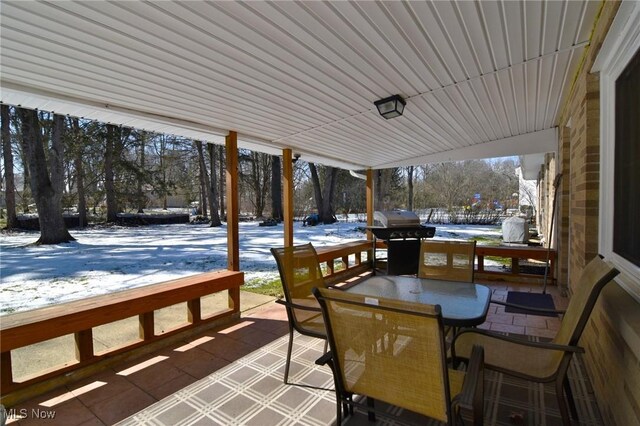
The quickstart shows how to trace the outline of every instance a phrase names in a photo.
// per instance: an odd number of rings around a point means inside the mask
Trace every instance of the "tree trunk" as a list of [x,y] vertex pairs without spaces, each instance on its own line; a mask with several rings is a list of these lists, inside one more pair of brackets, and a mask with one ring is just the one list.
[[145,144],[147,135],[143,133],[140,138],[140,169],[138,173],[137,180],[137,194],[138,208],[137,213],[140,214],[144,213],[144,208],[146,207],[146,203],[145,196],[143,190],[144,183],[145,163]]
[[220,218],[223,219],[225,218],[225,188],[226,184],[225,173],[225,156],[224,158],[225,150],[225,146],[220,145],[218,150],[219,162],[219,171],[220,175],[219,184],[219,189],[220,205],[219,203],[220,211]]
[[32,192],[36,202],[40,227],[40,237],[36,244],[55,244],[74,240],[68,232],[62,215],[63,163],[64,153],[62,139],[62,133],[64,129],[64,116],[54,115],[53,131],[48,165],[44,147],[37,112],[20,108],[24,149],[28,162],[31,177],[30,181]]
[[272,218],[278,221],[283,221],[282,191],[281,178],[281,162],[279,156],[272,156],[271,185],[271,196]]
[[82,138],[82,133],[79,124],[79,120],[76,118],[72,120],[72,124],[74,132],[75,141],[75,153],[74,164],[76,171],[76,188],[78,200],[78,207],[77,207],[79,219],[79,227],[85,227],[87,224],[87,211],[84,178],[84,165],[83,158],[84,146]]
[[[31,178],[28,163],[28,159],[22,148],[22,154],[21,158],[23,173],[24,173],[23,180],[21,199],[21,209],[24,214],[30,213],[29,203],[31,200],[32,196],[30,184]],[[22,129],[21,134],[19,139],[19,143],[24,147],[24,138],[22,135]]]
[[338,169],[333,167],[326,167],[325,172],[325,179],[323,187],[322,210],[320,214],[319,220],[326,224],[330,224],[335,222],[335,218],[333,206],[333,201],[335,193],[336,180],[338,171]]
[[255,215],[258,219],[263,217],[266,201],[266,197],[268,182],[270,175],[268,171],[269,165],[269,159],[267,154],[252,152],[249,159],[251,169],[250,184],[253,190],[254,194],[253,202],[255,210]]
[[413,178],[414,170],[414,166],[409,166],[407,169],[408,192],[408,201],[407,206],[408,210],[413,211],[414,207],[414,183]]
[[116,146],[115,140],[118,136],[117,131],[117,127],[107,123],[107,129],[105,149],[104,170],[106,200],[107,216],[106,221],[110,223],[116,222],[118,208],[117,203],[117,199],[115,191],[115,180],[114,165]]
[[162,204],[163,210],[168,210],[168,198],[169,192],[167,188],[167,162],[165,158],[167,149],[167,135],[161,135],[159,139],[159,143],[156,139],[156,154],[158,158],[159,162],[159,168],[161,180],[162,190],[160,196],[162,199]]
[[11,142],[10,121],[10,112],[8,104],[0,104],[1,114],[1,131],[3,150],[3,154],[5,170],[5,180],[6,184],[5,191],[5,196],[7,211],[7,222],[6,229],[13,229],[18,227],[18,223],[16,213],[15,188],[14,173],[13,156]]
[[315,163],[308,163],[311,175],[312,182],[314,191],[314,199],[316,204],[316,208],[318,215],[321,212],[323,203],[321,186],[319,177]]
[[319,217],[319,221],[325,224],[330,224],[335,222],[334,211],[332,206],[336,183],[336,180],[338,169],[333,167],[325,167],[324,180],[322,187],[321,185],[317,169],[314,163],[309,163],[309,167],[311,172],[311,176],[314,189],[314,194]]
[[209,143],[207,146],[209,156],[210,170],[211,168],[209,186],[210,190],[209,197],[210,202],[211,222],[211,227],[216,227],[221,226],[221,222],[219,214],[218,197],[217,190],[218,192],[218,186],[216,168],[215,148],[214,145]]
[[208,217],[207,206],[207,194],[208,190],[207,179],[207,173],[203,150],[201,141],[195,141],[197,151],[199,166],[200,193],[201,195],[201,209],[202,215],[206,218]]

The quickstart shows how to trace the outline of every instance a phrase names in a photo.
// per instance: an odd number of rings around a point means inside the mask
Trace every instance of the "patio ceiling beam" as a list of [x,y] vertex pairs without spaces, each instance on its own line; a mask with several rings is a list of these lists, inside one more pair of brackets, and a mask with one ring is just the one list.
[[492,141],[485,142],[462,148],[418,157],[414,157],[401,161],[397,161],[376,165],[375,168],[388,168],[441,162],[460,161],[474,159],[491,158],[555,152],[557,148],[557,127],[539,131]]

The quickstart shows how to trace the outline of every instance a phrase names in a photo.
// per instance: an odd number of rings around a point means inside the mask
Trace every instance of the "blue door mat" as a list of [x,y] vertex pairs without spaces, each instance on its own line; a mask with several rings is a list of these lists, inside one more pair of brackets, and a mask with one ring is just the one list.
[[[506,303],[524,306],[533,308],[555,310],[555,306],[551,294],[534,293],[513,291],[509,291],[507,295]],[[532,314],[542,316],[558,317],[556,313],[534,313],[518,308],[507,306],[505,306],[505,313]]]

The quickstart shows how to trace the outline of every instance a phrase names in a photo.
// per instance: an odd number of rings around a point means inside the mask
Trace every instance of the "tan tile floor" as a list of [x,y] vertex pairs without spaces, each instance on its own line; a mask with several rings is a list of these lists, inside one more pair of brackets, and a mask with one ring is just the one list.
[[[24,408],[29,417],[21,420],[10,418],[7,424],[18,425],[110,425],[122,420],[148,406],[286,334],[288,329],[285,309],[281,305],[270,303],[244,313],[241,319],[229,326],[209,331],[153,353],[102,372],[92,377],[25,402],[14,408],[18,414]],[[560,324],[560,319],[554,318],[505,313],[502,305],[491,305],[486,321],[480,328],[546,337],[552,337]],[[487,284],[493,290],[493,299],[505,300],[508,290],[540,292],[542,287],[492,282]],[[557,309],[565,309],[568,299],[561,297],[556,287],[549,287],[549,292],[553,297]],[[36,414],[43,416],[55,412],[55,419],[36,418]]]

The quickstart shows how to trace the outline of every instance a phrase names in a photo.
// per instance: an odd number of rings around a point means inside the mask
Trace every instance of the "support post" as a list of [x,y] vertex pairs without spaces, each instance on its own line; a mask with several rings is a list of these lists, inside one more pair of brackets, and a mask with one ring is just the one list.
[[198,323],[202,321],[201,306],[201,298],[198,298],[187,301],[188,317],[188,322],[192,324]]
[[76,359],[81,362],[87,361],[94,357],[93,337],[91,328],[84,330],[74,333]]
[[[366,202],[367,222],[367,226],[372,226],[373,224],[374,209],[373,188],[373,169],[368,169],[366,173]],[[372,232],[368,230],[366,234],[368,240],[373,240]]]
[[[239,250],[239,206],[238,183],[238,162],[237,133],[231,130],[226,137],[226,183],[227,205],[227,228],[228,270],[233,271],[240,271]],[[238,286],[228,290],[228,306],[235,312],[240,312],[240,290]]]
[[293,246],[293,214],[294,210],[293,203],[293,173],[292,150],[287,148],[283,150],[283,179],[284,207],[283,215],[284,221],[284,246],[289,247]]
[[239,235],[238,231],[239,215],[238,186],[238,165],[237,132],[230,131],[226,138],[226,183],[227,205],[227,238],[228,242],[227,246],[228,252],[228,270],[233,271],[240,271],[239,258]]
[[154,311],[150,311],[139,315],[139,337],[143,340],[149,340],[153,338],[155,334],[154,325]]
[[3,390],[3,393],[6,393],[6,390],[10,388],[13,383],[12,362],[11,355],[11,351],[8,351],[0,353],[0,384]]

